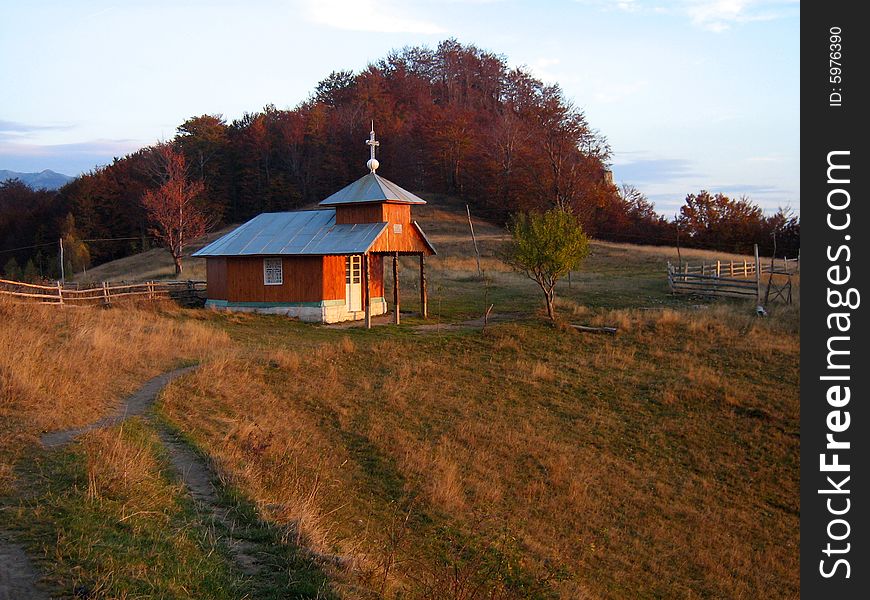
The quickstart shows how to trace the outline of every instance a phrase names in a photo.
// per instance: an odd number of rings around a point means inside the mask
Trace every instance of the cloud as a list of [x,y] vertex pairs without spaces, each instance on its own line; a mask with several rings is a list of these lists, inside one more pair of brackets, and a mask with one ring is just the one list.
[[352,31],[391,33],[439,34],[446,32],[444,28],[433,22],[419,19],[404,14],[399,5],[387,1],[365,0],[304,0],[303,11],[310,21],[333,28]]
[[685,10],[694,25],[717,33],[725,31],[734,24],[754,21],[773,20],[778,16],[766,8],[771,4],[780,4],[755,0],[694,0],[687,3]]
[[711,190],[716,190],[716,193],[722,193],[733,198],[745,195],[750,197],[754,195],[775,195],[779,196],[788,194],[789,190],[774,186],[767,185],[747,184],[739,184],[734,184],[714,185],[710,186]]
[[73,143],[43,145],[25,143],[5,142],[0,138],[0,167],[16,171],[29,172],[37,172],[47,168],[63,173],[76,174],[90,170],[97,166],[111,163],[113,158],[123,156],[135,151],[147,144],[139,140],[125,139],[102,139]]
[[799,0],[663,0],[655,4],[646,4],[637,0],[577,0],[584,4],[597,6],[606,10],[618,10],[631,13],[649,13],[678,15],[688,18],[694,26],[713,32],[720,33],[729,30],[733,25],[751,22],[773,20],[796,14],[799,9]]
[[745,159],[747,162],[754,163],[768,164],[771,163],[781,163],[786,162],[792,160],[792,158],[788,156],[781,154],[772,154],[768,155],[765,155],[749,157]]
[[594,95],[594,99],[599,103],[613,104],[636,95],[644,90],[648,86],[647,81],[643,80],[625,83],[618,83],[612,80],[608,82],[596,82]]
[[0,141],[7,139],[19,139],[38,132],[47,131],[59,131],[72,129],[75,125],[63,124],[30,124],[16,121],[0,120]]
[[614,175],[617,180],[637,185],[665,183],[695,177],[704,177],[704,174],[697,171],[692,161],[678,158],[654,158],[650,159],[640,159],[614,164],[613,169]]

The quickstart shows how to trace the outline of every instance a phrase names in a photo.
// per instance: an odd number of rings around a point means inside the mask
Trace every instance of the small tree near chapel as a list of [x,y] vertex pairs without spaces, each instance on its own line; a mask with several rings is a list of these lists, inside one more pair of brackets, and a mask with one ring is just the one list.
[[554,208],[545,212],[521,213],[514,216],[509,226],[511,239],[505,254],[505,262],[518,271],[524,273],[539,285],[545,296],[548,317],[555,321],[555,288],[558,281],[579,265],[589,252],[587,237],[578,218],[573,214],[561,208]]

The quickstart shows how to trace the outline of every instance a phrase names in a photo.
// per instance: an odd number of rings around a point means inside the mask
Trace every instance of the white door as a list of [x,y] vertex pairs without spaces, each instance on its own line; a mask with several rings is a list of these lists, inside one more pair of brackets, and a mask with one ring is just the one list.
[[346,304],[348,312],[357,312],[362,310],[362,299],[361,294],[362,290],[361,281],[361,256],[346,256]]

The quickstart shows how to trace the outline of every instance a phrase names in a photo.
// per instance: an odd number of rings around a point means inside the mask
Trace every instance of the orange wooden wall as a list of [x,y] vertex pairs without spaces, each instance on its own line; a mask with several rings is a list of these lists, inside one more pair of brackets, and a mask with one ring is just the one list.
[[346,256],[323,256],[323,270],[322,299],[327,300],[344,300],[346,293],[346,277],[345,270]]
[[383,256],[379,255],[370,255],[369,258],[370,263],[371,291],[372,298],[384,297],[384,265]]
[[230,257],[226,258],[227,272],[227,300],[231,302],[313,302],[322,300],[323,282],[322,256],[310,257],[283,257],[283,285],[264,285],[263,257]]
[[226,264],[227,260],[223,257],[216,257],[206,259],[207,273],[207,298],[214,299],[227,300],[227,278],[226,280],[227,271]]
[[405,252],[422,253],[426,255],[432,255],[431,251],[413,224],[409,223],[402,223],[402,233],[398,234],[394,233],[393,224],[389,224],[388,227],[375,242],[370,249],[371,252]]
[[[346,256],[314,256],[310,257],[283,257],[283,285],[264,286],[263,269],[263,257],[219,257],[207,259],[207,295],[209,299],[224,300],[231,302],[317,302],[323,300],[344,300],[346,292],[345,269]],[[370,255],[371,297],[384,297],[384,264],[382,255]]]
[[335,207],[336,215],[336,224],[373,223],[384,222],[385,220],[382,207],[384,203],[371,203],[367,204],[361,204]]
[[[409,252],[431,254],[425,242],[411,223],[411,205],[390,203],[371,203],[336,207],[336,223],[362,223],[385,222],[389,225],[370,250],[374,252]],[[401,225],[401,233],[396,233],[394,228],[396,224]]]

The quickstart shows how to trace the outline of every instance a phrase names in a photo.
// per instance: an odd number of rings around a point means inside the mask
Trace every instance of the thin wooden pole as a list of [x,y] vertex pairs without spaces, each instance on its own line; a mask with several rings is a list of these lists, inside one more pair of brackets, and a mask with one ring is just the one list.
[[721,276],[721,261],[717,259],[716,264],[716,276],[719,277]]
[[425,256],[421,252],[420,257],[420,294],[421,314],[423,319],[428,319],[428,308],[427,283],[425,273]]
[[681,254],[680,241],[680,233],[679,226],[677,226],[676,229],[677,255],[678,253],[678,271],[682,264]]
[[757,296],[757,300],[759,303],[761,298],[760,289],[760,263],[758,243],[754,245],[755,264],[756,286]]
[[482,275],[480,260],[480,255],[473,227],[469,206],[466,203],[467,216],[474,248],[476,256],[478,275],[480,278]]
[[363,270],[365,294],[365,325],[366,329],[371,329],[371,297],[370,282],[369,263],[370,263],[368,254],[363,254]]
[[399,257],[398,252],[395,252],[393,259],[393,280],[394,284],[393,288],[394,296],[393,300],[394,306],[394,322],[396,325],[400,324],[400,303],[399,280]]
[[58,299],[59,297],[59,304],[63,305],[64,304],[63,291],[63,285],[60,279],[57,283]]
[[61,236],[59,239],[59,251],[60,273],[60,281],[64,283],[65,279],[64,254],[63,239]]

